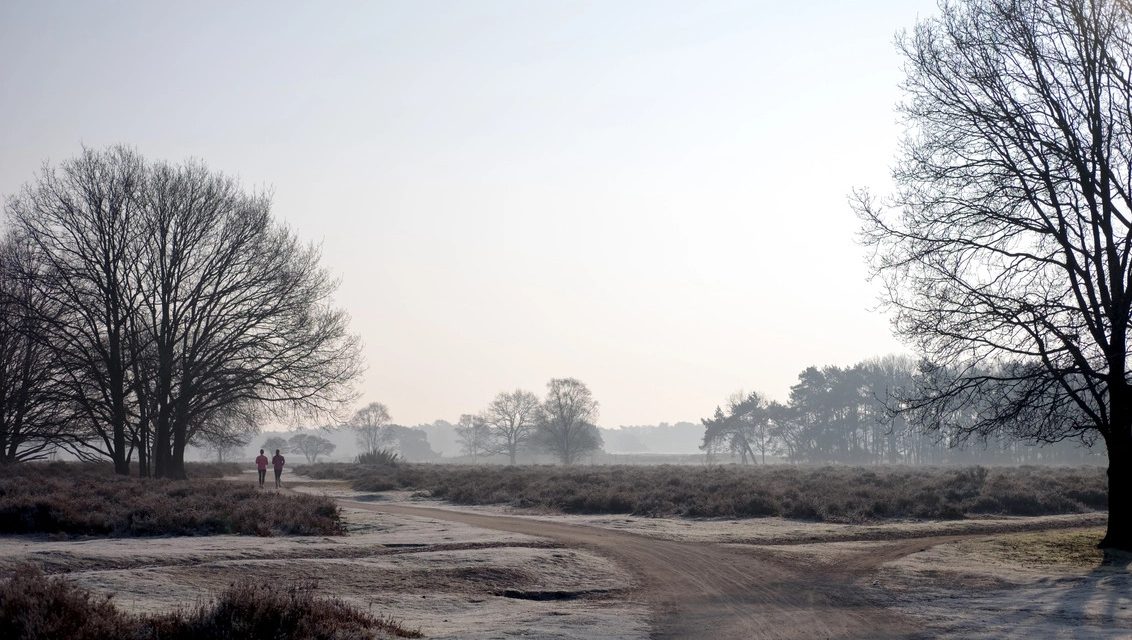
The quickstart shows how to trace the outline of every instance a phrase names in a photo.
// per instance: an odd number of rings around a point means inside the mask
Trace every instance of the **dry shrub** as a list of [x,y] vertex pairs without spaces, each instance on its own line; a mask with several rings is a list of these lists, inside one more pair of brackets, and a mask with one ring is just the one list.
[[348,480],[357,491],[415,490],[459,504],[501,504],[574,513],[623,513],[652,516],[723,517],[757,517],[772,516],[834,522],[862,522],[889,519],[956,519],[978,514],[1023,516],[1074,513],[1106,509],[1107,480],[1103,469],[1088,467],[926,467],[892,466],[862,467],[834,466],[817,467],[776,465],[751,467],[633,466],[565,467],[555,466],[487,466],[404,464],[394,468],[339,464],[304,466],[297,471],[307,476]]
[[59,639],[88,640],[131,637],[128,617],[119,611],[108,598],[100,598],[66,580],[45,577],[39,570],[30,565],[23,565],[8,579],[0,583],[0,638],[36,640]]
[[13,640],[61,639],[213,640],[237,638],[253,640],[339,640],[360,638],[421,637],[419,631],[406,629],[392,619],[376,617],[353,607],[340,599],[318,596],[316,584],[260,585],[245,581],[234,584],[218,596],[192,610],[153,616],[134,616],[119,611],[109,598],[100,598],[62,578],[45,576],[36,568],[25,564],[0,585],[0,637]]
[[417,631],[405,629],[391,619],[377,617],[359,610],[339,599],[316,595],[317,583],[304,582],[287,585],[264,585],[243,580],[232,585],[215,600],[200,606],[190,613],[175,613],[143,621],[144,637],[167,640],[184,640],[220,638],[244,638],[270,640],[331,640],[379,637],[397,637],[418,638],[423,636]]
[[97,465],[57,464],[23,465],[0,473],[0,533],[39,533],[104,536],[211,535],[223,534],[272,535],[334,535],[344,530],[334,501],[324,497],[259,490],[252,482],[242,483],[214,480],[177,481],[118,476]]

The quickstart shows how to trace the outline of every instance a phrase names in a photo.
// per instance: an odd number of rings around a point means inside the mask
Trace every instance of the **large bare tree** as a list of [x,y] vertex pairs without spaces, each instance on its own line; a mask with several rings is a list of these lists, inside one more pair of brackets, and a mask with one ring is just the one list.
[[43,267],[26,275],[63,314],[51,324],[48,343],[64,367],[70,395],[95,435],[92,446],[114,460],[119,473],[127,472],[131,453],[137,449],[145,472],[150,452],[157,477],[184,477],[184,449],[197,435],[233,422],[219,419],[234,410],[313,414],[331,411],[352,397],[350,383],[360,370],[359,341],[348,331],[348,316],[333,306],[330,298],[338,283],[319,265],[320,253],[272,218],[267,195],[246,192],[237,181],[193,161],[182,164],[149,163],[129,149],[117,148],[102,152],[88,150],[57,170],[49,167],[7,207],[17,232],[28,238]]
[[964,0],[940,3],[940,16],[924,21],[898,42],[906,60],[904,116],[909,131],[895,170],[896,194],[882,202],[862,192],[855,198],[866,244],[875,251],[874,268],[886,286],[897,332],[934,364],[925,371],[921,392],[905,398],[904,409],[924,424],[970,435],[1004,431],[1043,442],[1100,437],[1109,454],[1109,526],[1101,546],[1132,549],[1132,385],[1129,378],[1128,346],[1132,288],[1132,25],[1126,5],[1109,0]]
[[36,256],[17,277],[32,285],[49,313],[40,316],[44,326],[42,341],[61,368],[60,383],[91,435],[82,441],[90,452],[111,458],[118,473],[127,474],[134,441],[131,413],[131,354],[129,346],[130,317],[136,310],[140,293],[130,280],[131,269],[137,262],[137,237],[141,231],[139,193],[146,179],[143,161],[137,154],[123,147],[103,152],[88,150],[55,168],[46,165],[35,180],[7,202],[7,213],[15,234],[24,239]]
[[495,452],[494,444],[490,427],[480,415],[462,414],[459,419],[455,431],[463,454],[472,458],[473,464],[478,462],[478,458],[482,455],[489,455]]
[[564,465],[574,464],[584,455],[600,449],[603,443],[600,433],[595,423],[598,416],[598,404],[588,387],[579,380],[572,378],[550,379],[547,385],[547,395],[543,403],[540,422],[534,436],[535,441],[544,449],[558,458]]
[[183,448],[216,412],[238,405],[258,405],[269,410],[283,409],[317,413],[331,410],[350,399],[349,384],[360,369],[358,340],[349,333],[347,314],[331,306],[330,297],[338,284],[319,264],[319,250],[305,245],[270,215],[270,201],[265,195],[246,193],[234,179],[211,171],[197,162],[177,166],[161,163],[150,166],[144,204],[145,240],[136,276],[144,285],[144,324],[149,328],[158,375],[141,389],[155,397],[157,410],[154,447],[157,475],[183,477]]
[[18,275],[30,269],[26,262],[35,256],[21,240],[13,236],[0,237],[0,465],[45,457],[60,447],[68,447],[75,443],[69,404],[57,381],[62,371],[43,340],[45,326],[50,313],[32,283]]
[[494,443],[494,449],[508,454],[510,465],[515,465],[517,453],[529,440],[540,419],[541,413],[541,403],[535,394],[519,389],[512,392],[500,392],[483,413],[481,419],[488,427]]

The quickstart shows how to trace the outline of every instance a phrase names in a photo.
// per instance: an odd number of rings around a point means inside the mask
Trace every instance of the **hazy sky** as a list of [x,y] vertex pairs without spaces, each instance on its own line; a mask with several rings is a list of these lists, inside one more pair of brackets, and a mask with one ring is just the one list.
[[343,279],[338,298],[363,338],[368,366],[362,399],[385,401],[398,423],[411,424],[478,411],[500,390],[522,387],[541,393],[549,377],[578,377],[595,391],[604,426],[697,420],[736,389],[759,390],[782,400],[804,366],[848,363],[900,350],[875,304],[846,196],[855,185],[885,189],[900,130],[894,112],[902,70],[893,35],[935,12],[934,2],[920,0],[773,2],[554,2],[72,2],[4,0],[0,5],[0,194],[7,196],[32,177],[43,161],[65,160],[85,145],[131,144],[148,157],[176,160],[191,156],[275,193],[275,213],[308,239],[322,243],[325,264]]

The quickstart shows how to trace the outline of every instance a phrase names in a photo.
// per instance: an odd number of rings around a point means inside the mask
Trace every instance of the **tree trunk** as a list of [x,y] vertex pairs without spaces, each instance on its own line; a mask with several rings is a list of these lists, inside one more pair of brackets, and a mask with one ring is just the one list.
[[172,454],[168,460],[165,477],[172,479],[183,480],[187,478],[184,462],[184,455],[186,444],[183,429],[175,429],[173,441]]
[[1106,438],[1109,462],[1108,473],[1108,504],[1109,508],[1108,523],[1106,534],[1098,547],[1113,549],[1132,550],[1132,445],[1126,429],[1115,429],[1123,432]]
[[172,447],[166,465],[166,478],[181,480],[186,479],[184,462],[184,455],[187,444],[188,429],[187,418],[179,406],[174,411],[174,418],[170,427],[172,438]]
[[167,412],[161,409],[158,413],[153,440],[153,453],[154,475],[158,478],[168,477],[170,465],[170,454],[171,448],[169,422]]
[[149,459],[147,451],[147,445],[143,434],[137,445],[139,467],[138,476],[141,477],[149,477]]

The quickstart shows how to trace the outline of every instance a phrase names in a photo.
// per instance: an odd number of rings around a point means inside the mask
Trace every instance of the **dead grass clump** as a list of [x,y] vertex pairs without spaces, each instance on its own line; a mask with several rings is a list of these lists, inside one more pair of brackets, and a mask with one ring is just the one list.
[[961,543],[960,548],[970,552],[978,553],[1007,563],[1025,566],[1047,566],[1058,565],[1082,567],[1097,567],[1105,562],[1105,552],[1097,547],[1097,542],[1104,534],[1104,528],[1090,528],[1092,529],[1031,532],[1003,535],[988,539]]
[[1103,469],[1056,467],[961,468],[893,466],[879,467],[726,466],[714,467],[670,466],[612,466],[588,467],[530,466],[516,467],[418,464],[383,467],[341,464],[326,464],[300,467],[297,472],[314,477],[348,480],[357,491],[415,490],[459,504],[507,504],[518,507],[591,514],[622,513],[651,516],[722,517],[778,517],[835,522],[863,522],[890,519],[956,519],[976,515],[1028,516],[1085,512],[1105,509],[1107,480]]
[[380,618],[359,610],[338,598],[316,596],[317,583],[305,582],[288,585],[263,585],[245,581],[234,584],[213,601],[200,606],[190,613],[175,613],[143,620],[141,624],[146,638],[177,640],[243,638],[268,640],[285,639],[335,640],[350,638],[393,637],[414,638],[423,637],[419,631],[404,628],[392,619]]
[[119,537],[131,536],[245,534],[250,535],[334,535],[344,530],[334,501],[326,497],[258,490],[252,482],[242,483],[214,480],[177,481],[118,476],[97,467],[75,464],[26,466],[22,472],[8,470],[0,475],[0,533],[38,533]]
[[300,583],[288,585],[262,585],[244,581],[234,584],[215,598],[192,610],[152,616],[134,616],[119,611],[109,598],[100,598],[62,578],[45,576],[36,568],[26,565],[0,584],[0,637],[13,640],[54,639],[68,640],[121,639],[150,640],[231,639],[269,640],[286,639],[336,640],[350,638],[422,637],[419,631],[404,628],[395,621],[358,610],[340,599],[317,596],[315,583]]

